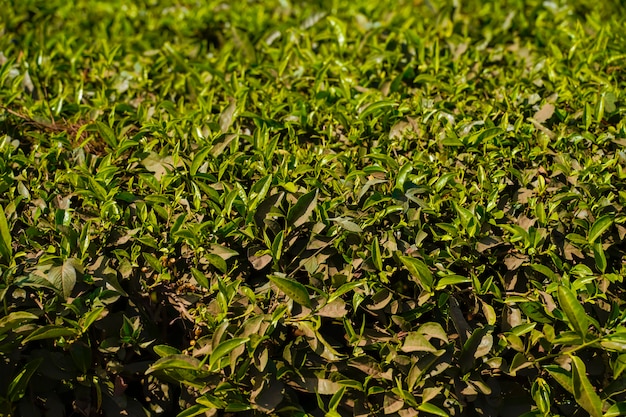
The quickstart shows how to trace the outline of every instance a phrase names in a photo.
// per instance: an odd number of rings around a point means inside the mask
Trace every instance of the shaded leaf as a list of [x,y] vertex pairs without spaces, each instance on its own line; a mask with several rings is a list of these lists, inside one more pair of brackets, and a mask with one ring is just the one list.
[[13,379],[9,385],[7,392],[7,397],[10,401],[15,402],[21,399],[25,394],[26,389],[31,378],[44,359],[40,357],[33,360],[27,363]]
[[299,198],[295,205],[290,208],[287,215],[287,222],[293,227],[298,227],[309,221],[311,216],[317,205],[318,189],[305,194]]

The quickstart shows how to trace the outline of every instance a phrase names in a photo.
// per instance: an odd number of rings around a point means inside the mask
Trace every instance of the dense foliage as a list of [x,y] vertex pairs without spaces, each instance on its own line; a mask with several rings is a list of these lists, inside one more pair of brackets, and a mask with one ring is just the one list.
[[626,416],[626,303],[623,281],[626,270],[626,106],[625,101],[626,11],[618,0],[492,1],[306,1],[78,0],[8,0],[0,21],[0,414],[29,416],[200,415],[358,416],[373,415]]

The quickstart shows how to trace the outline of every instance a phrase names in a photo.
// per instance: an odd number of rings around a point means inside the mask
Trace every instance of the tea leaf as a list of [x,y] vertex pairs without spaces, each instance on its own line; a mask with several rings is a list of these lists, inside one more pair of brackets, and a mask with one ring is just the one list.
[[602,410],[602,402],[588,378],[586,374],[586,369],[583,361],[578,356],[572,356],[572,384],[574,399],[575,397],[577,403],[593,417],[600,417],[603,415]]
[[32,376],[44,360],[43,358],[37,358],[27,363],[13,379],[8,387],[7,394],[8,401],[16,402],[24,397],[26,389]]
[[155,362],[146,370],[145,374],[150,374],[160,370],[184,369],[191,370],[198,370],[202,366],[202,362],[195,358],[182,354],[173,354],[162,357]]
[[563,286],[559,286],[557,294],[558,296],[559,304],[566,316],[570,327],[584,340],[587,334],[589,323],[587,315],[584,309],[573,292],[569,289]]
[[317,205],[318,189],[307,193],[300,197],[294,206],[289,209],[287,216],[287,221],[294,227],[298,227],[309,221],[311,216]]
[[425,263],[418,259],[411,257],[404,256],[400,256],[400,260],[407,269],[413,278],[415,278],[420,285],[427,291],[432,291],[433,280],[433,276],[428,267]]
[[288,278],[282,277],[275,275],[268,275],[268,279],[272,282],[286,295],[297,303],[307,307],[311,307],[310,298],[306,287],[298,282]]
[[235,338],[221,342],[218,346],[214,349],[209,358],[209,367],[211,370],[215,370],[219,360],[236,348],[246,343],[251,339],[247,338]]
[[613,223],[613,215],[605,215],[600,217],[594,222],[589,231],[587,241],[588,239],[589,244],[593,244]]
[[31,341],[47,339],[56,339],[62,337],[67,338],[71,338],[79,335],[79,331],[76,329],[68,327],[52,325],[43,326],[38,328],[29,334],[21,343],[25,344]]
[[12,239],[11,234],[6,217],[4,208],[0,205],[0,254],[5,262],[6,265],[9,265],[12,258]]

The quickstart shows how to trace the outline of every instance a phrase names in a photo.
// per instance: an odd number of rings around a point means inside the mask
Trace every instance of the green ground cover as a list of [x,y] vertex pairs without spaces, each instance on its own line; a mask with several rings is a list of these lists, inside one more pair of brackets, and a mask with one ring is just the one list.
[[422,415],[455,416],[626,416],[626,302],[622,279],[626,273],[626,102],[626,10],[619,1],[363,1],[164,1],[10,0],[3,5],[0,28],[0,415],[45,416],[243,415],[314,416]]

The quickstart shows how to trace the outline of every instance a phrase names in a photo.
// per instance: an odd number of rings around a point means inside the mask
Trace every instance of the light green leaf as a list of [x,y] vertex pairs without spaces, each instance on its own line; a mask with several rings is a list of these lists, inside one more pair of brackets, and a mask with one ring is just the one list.
[[416,408],[420,411],[434,415],[442,417],[448,417],[450,414],[447,412],[438,407],[433,404],[429,403],[422,403]]
[[613,417],[626,416],[626,402],[621,402],[613,404],[604,414],[603,417]]
[[589,320],[584,309],[574,293],[569,289],[563,286],[559,286],[557,294],[558,296],[559,305],[567,317],[570,327],[584,340],[587,334],[589,324]]
[[10,231],[4,209],[0,204],[0,255],[3,259],[6,265],[10,264],[12,257],[12,239]]
[[155,353],[161,357],[165,357],[169,355],[174,355],[181,354],[180,350],[174,347],[172,347],[168,345],[157,345],[152,347]]
[[28,321],[32,321],[38,319],[38,316],[28,312],[18,311],[19,312],[14,312],[0,319],[0,335],[1,335],[19,326]]
[[98,307],[88,312],[82,317],[80,321],[81,325],[81,330],[83,333],[88,330],[91,325],[102,317],[106,309],[105,307]]
[[46,339],[55,339],[61,337],[71,338],[79,335],[79,331],[76,329],[67,327],[51,325],[47,325],[39,328],[35,330],[20,343],[25,344],[30,341]]
[[465,283],[470,283],[472,282],[471,278],[459,275],[453,274],[441,278],[438,282],[436,288],[438,290],[444,289],[447,285],[455,285]]
[[293,300],[299,304],[311,308],[310,298],[309,294],[305,286],[298,282],[294,280],[276,275],[269,275],[268,279],[272,282],[286,295]]
[[345,23],[338,19],[334,17],[327,17],[327,19],[330,24],[336,39],[339,48],[342,52],[344,50],[346,43],[346,28]]
[[166,356],[159,359],[150,366],[146,372],[148,374],[161,370],[185,369],[188,370],[200,370],[202,363],[199,359],[183,354],[172,354],[167,356]]
[[613,371],[613,379],[617,380],[626,369],[626,353],[625,353],[618,356],[613,363],[612,369]]
[[602,417],[602,402],[588,378],[586,374],[586,369],[582,360],[576,356],[571,356],[572,362],[572,384],[574,397],[579,405],[589,413],[591,417]]
[[605,273],[607,266],[607,262],[605,254],[603,248],[602,243],[598,241],[598,242],[593,243],[592,248],[594,254],[594,258],[596,266],[600,272]]
[[588,240],[589,244],[593,244],[611,225],[613,222],[613,215],[605,215],[596,219],[596,220],[591,227],[589,231]]
[[212,352],[209,358],[209,367],[211,370],[215,370],[219,360],[226,355],[236,348],[248,342],[249,338],[236,338],[230,339],[220,343]]
[[437,350],[422,333],[418,332],[409,332],[405,339],[401,348],[402,352],[413,352],[417,351],[422,352],[429,352],[433,353],[437,351]]
[[426,264],[420,260],[416,258],[405,256],[400,256],[400,260],[407,269],[413,278],[417,280],[418,284],[422,286],[425,291],[432,292],[433,280],[433,276],[431,272]]
[[557,365],[546,365],[544,367],[555,380],[568,392],[573,394],[574,391],[573,388],[572,374],[566,370]]
[[349,218],[338,217],[336,218],[332,218],[328,220],[331,220],[337,224],[342,228],[350,232],[356,233],[360,233],[363,231],[359,225],[349,219]]
[[206,160],[206,159],[213,147],[211,146],[205,146],[197,151],[192,161],[190,168],[190,175],[195,176],[199,169]]
[[365,119],[366,117],[375,113],[379,113],[392,107],[398,106],[396,105],[398,104],[392,101],[384,100],[382,101],[374,102],[368,105],[360,112],[359,117],[361,119]]
[[206,412],[212,410],[213,408],[208,407],[204,405],[198,404],[196,404],[180,412],[176,417],[192,417],[200,415],[206,415]]

